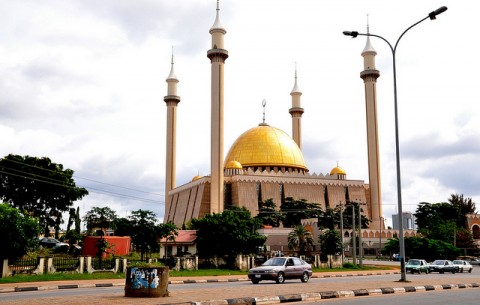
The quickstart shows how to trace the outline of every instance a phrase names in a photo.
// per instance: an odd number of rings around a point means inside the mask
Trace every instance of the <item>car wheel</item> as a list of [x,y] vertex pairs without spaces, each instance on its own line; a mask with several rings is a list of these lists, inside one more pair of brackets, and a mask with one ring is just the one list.
[[251,282],[254,284],[258,284],[260,281],[256,279],[252,279]]
[[452,274],[455,274],[456,272],[456,270],[454,268],[452,271]]
[[471,273],[472,271],[472,267],[471,270],[470,268],[468,272]]
[[438,272],[441,274],[443,274],[445,272],[442,270]]
[[302,274],[301,281],[305,283],[308,282],[309,278],[308,272],[305,272]]
[[284,272],[283,274],[283,272],[279,272],[277,275],[276,282],[277,284],[281,284],[285,282]]
[[459,269],[459,272],[462,273],[463,273],[463,268]]
[[429,272],[428,268],[427,270],[426,268],[425,273],[428,274]]

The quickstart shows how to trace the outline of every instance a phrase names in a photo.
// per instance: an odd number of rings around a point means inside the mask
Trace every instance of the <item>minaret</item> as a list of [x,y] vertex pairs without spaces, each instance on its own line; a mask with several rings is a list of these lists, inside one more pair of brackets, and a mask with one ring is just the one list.
[[167,212],[170,204],[168,200],[168,192],[176,187],[176,120],[177,105],[180,101],[180,97],[177,94],[177,84],[179,81],[174,72],[174,64],[173,51],[172,49],[171,69],[166,81],[168,85],[167,94],[164,98],[167,108],[167,113],[166,144],[166,160],[165,193],[165,199],[166,210]]
[[301,118],[304,110],[301,106],[301,98],[302,93],[299,89],[297,83],[297,69],[295,66],[295,81],[294,86],[290,94],[292,97],[292,108],[289,109],[289,113],[291,114],[292,118],[292,139],[296,142],[300,149],[302,148],[301,141]]
[[217,0],[216,17],[215,21],[209,32],[212,36],[212,42],[211,49],[207,51],[207,56],[211,61],[211,168],[210,201],[210,213],[219,213],[223,212],[224,202],[223,194],[224,182],[224,171],[223,166],[224,156],[223,145],[224,139],[223,135],[224,111],[224,65],[225,61],[228,57],[228,51],[224,49],[224,37],[226,31],[221,24],[219,17],[219,0]]
[[[364,70],[360,73],[360,77],[364,80],[365,91],[366,109],[367,140],[368,154],[369,177],[370,195],[371,219],[370,229],[379,229],[383,225],[380,219],[382,215],[381,199],[380,166],[379,152],[378,135],[377,112],[377,107],[376,80],[380,75],[379,71],[375,69],[375,57],[377,53],[371,45],[369,36],[367,36],[366,46],[361,54],[364,59]],[[367,27],[367,33],[369,32],[368,25]]]

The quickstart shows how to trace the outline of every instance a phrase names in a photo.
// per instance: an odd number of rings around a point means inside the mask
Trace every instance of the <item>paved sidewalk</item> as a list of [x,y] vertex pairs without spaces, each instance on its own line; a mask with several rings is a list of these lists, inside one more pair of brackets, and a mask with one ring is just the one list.
[[78,282],[67,281],[6,284],[0,284],[0,304],[12,305],[25,304],[25,301],[2,301],[2,293],[26,293],[23,291],[40,290],[75,289],[73,297],[46,297],[29,299],[29,304],[38,305],[51,305],[55,304],[76,305],[84,304],[95,305],[113,304],[118,305],[140,304],[144,305],[165,304],[227,305],[254,304],[270,304],[308,300],[313,301],[327,298],[348,297],[396,293],[419,292],[433,290],[456,289],[480,289],[480,276],[474,281],[463,279],[461,273],[450,276],[439,276],[432,279],[427,279],[420,275],[412,275],[407,278],[409,282],[388,281],[381,275],[399,273],[398,271],[350,271],[346,272],[315,273],[313,278],[367,276],[379,279],[368,283],[368,287],[361,281],[349,282],[347,288],[344,283],[325,283],[320,281],[305,283],[297,281],[288,281],[284,284],[276,284],[272,282],[262,282],[257,285],[250,284],[246,276],[232,276],[196,277],[192,279],[170,277],[170,285],[180,285],[184,283],[200,283],[238,281],[244,281],[246,285],[240,288],[227,286],[220,288],[190,289],[171,291],[169,297],[161,298],[125,298],[123,292],[113,292],[106,289],[104,294],[88,295],[85,288],[92,288],[105,289],[101,287],[124,286],[124,280],[89,280]]

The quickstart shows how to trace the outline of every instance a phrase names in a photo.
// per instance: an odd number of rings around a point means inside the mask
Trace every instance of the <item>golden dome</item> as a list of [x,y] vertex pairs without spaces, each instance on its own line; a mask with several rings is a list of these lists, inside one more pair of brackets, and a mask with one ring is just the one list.
[[225,164],[229,165],[231,161],[238,161],[244,168],[257,166],[266,167],[286,167],[308,170],[305,164],[302,152],[298,146],[291,137],[281,130],[270,126],[266,124],[262,124],[245,132],[236,140],[230,149],[225,160]]
[[191,181],[193,182],[194,181],[198,180],[202,178],[202,176],[198,175],[197,175],[193,177]]
[[229,161],[226,165],[225,168],[228,169],[241,169],[243,168],[241,164],[237,161],[231,160],[233,161]]
[[344,169],[338,166],[334,168],[333,168],[330,173],[330,175],[339,174],[346,175],[346,173]]

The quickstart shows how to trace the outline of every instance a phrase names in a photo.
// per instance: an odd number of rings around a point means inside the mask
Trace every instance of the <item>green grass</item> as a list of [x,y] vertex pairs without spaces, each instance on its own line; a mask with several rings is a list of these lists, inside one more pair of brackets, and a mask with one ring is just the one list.
[[125,273],[113,273],[103,272],[101,273],[95,273],[91,274],[83,273],[85,274],[67,273],[57,273],[37,275],[24,275],[22,274],[4,278],[0,278],[0,284],[9,283],[29,282],[46,281],[57,281],[80,280],[105,279],[120,279],[125,278]]

